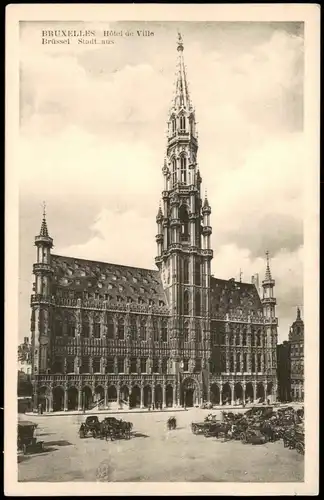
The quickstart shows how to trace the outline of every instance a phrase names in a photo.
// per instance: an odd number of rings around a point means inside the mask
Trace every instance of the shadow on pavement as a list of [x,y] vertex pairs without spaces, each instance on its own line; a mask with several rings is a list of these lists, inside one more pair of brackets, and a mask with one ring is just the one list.
[[138,432],[135,432],[131,433],[131,435],[132,439],[133,437],[137,438],[136,437],[148,438],[149,436],[145,434]]
[[47,451],[48,449],[48,447],[55,446],[71,446],[72,444],[71,442],[64,440],[59,440],[57,441],[53,441],[45,442],[44,445],[46,448]]

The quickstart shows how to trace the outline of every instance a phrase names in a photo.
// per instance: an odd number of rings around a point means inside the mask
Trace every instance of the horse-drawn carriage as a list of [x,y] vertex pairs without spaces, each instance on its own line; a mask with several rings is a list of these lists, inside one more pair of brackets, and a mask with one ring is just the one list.
[[95,438],[100,436],[101,432],[101,427],[100,422],[97,416],[88,416],[85,421],[81,425],[79,430],[79,434],[80,438],[84,438],[89,436],[90,435]]
[[290,428],[286,430],[283,434],[283,439],[284,447],[291,449],[296,449],[297,452],[303,455],[304,455],[305,446],[304,433],[304,429],[299,426],[295,426],[294,428]]
[[256,424],[252,426],[249,426],[246,430],[241,433],[241,442],[244,444],[250,443],[251,444],[265,444],[267,441],[267,436],[262,432],[260,424]]
[[97,416],[89,416],[84,423],[82,423],[79,430],[79,434],[80,438],[84,438],[90,435],[95,438],[99,437],[99,438],[108,440],[110,438],[111,441],[117,438],[123,438],[130,439],[133,424],[114,417],[108,417],[104,418],[104,420],[100,422]]
[[22,451],[24,455],[31,452],[42,452],[44,449],[44,441],[38,441],[35,435],[38,424],[33,423],[28,421],[19,421],[17,428],[17,447],[18,451]]
[[106,417],[101,423],[101,436],[107,440],[110,438],[111,442],[115,439],[121,438],[130,439],[133,425],[131,422],[126,422],[121,419],[119,420],[114,417]]

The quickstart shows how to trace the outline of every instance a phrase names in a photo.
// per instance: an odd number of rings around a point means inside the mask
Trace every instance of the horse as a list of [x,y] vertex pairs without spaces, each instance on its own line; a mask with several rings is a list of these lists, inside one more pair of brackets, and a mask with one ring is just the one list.
[[167,422],[167,426],[168,430],[176,429],[176,418],[174,417],[170,417]]

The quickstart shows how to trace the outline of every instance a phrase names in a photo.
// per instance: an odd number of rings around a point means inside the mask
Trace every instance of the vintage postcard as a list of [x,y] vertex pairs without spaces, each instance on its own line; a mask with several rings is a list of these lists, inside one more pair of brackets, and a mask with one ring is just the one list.
[[7,8],[6,99],[6,264],[5,391],[5,490],[7,495],[219,495],[315,495],[318,491],[318,375],[319,81],[320,11],[318,5],[77,5],[12,5]]

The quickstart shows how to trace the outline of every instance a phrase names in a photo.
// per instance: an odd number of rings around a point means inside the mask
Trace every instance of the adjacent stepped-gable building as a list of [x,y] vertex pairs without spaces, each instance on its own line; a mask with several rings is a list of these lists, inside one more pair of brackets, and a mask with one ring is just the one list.
[[216,404],[269,398],[275,401],[277,390],[276,362],[277,330],[274,291],[275,282],[271,276],[268,254],[265,278],[262,283],[262,299],[254,281],[251,285],[240,281],[217,279],[211,276],[211,261],[213,257],[210,241],[212,230],[210,223],[211,208],[206,195],[202,200],[201,191],[202,181],[197,162],[198,145],[195,114],[189,95],[183,55],[184,45],[179,35],[178,46],[178,72],[175,97],[169,116],[166,156],[162,170],[164,181],[162,200],[157,216],[157,255],[155,259],[158,271],[52,255],[53,239],[49,236],[45,214],[39,235],[35,239],[38,261],[34,264],[35,292],[31,298],[32,324],[34,407],[41,403],[48,411],[90,408],[96,403],[101,407],[146,407],[153,403],[164,406],[191,406],[211,401]]
[[293,401],[304,401],[304,322],[301,318],[301,313],[299,308],[297,308],[297,316],[291,327],[289,332],[290,354],[290,361],[291,371],[290,375],[291,383],[291,397]]

